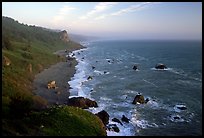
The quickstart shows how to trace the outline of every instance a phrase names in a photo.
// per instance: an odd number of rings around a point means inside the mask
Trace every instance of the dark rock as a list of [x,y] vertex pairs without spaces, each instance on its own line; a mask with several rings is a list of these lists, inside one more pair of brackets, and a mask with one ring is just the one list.
[[134,65],[133,68],[135,70],[139,69],[138,68],[137,65]]
[[160,63],[156,65],[155,68],[158,69],[166,69],[167,68],[166,65]]
[[104,110],[101,111],[95,114],[97,116],[101,119],[105,126],[106,125],[109,123],[109,114]]
[[129,123],[129,122],[130,118],[129,120],[126,116],[123,115],[121,119],[123,121]]
[[176,116],[172,117],[175,119],[180,119],[180,117]]
[[149,100],[149,98],[146,98],[145,102],[146,104]]
[[109,131],[120,132],[120,131],[116,124],[109,124],[107,127],[107,128]]
[[113,118],[112,121],[116,122],[122,125],[123,125],[119,119],[115,118]]
[[67,105],[72,106],[78,107],[84,109],[88,109],[90,107],[98,107],[97,103],[96,102],[91,100],[87,98],[81,97],[74,97],[69,99],[68,98],[68,102]]
[[143,96],[139,94],[140,95],[136,95],[132,103],[133,104],[137,104],[137,102],[141,104],[144,104],[145,103],[144,96]]
[[92,69],[95,69],[94,65],[93,67],[92,65]]
[[186,110],[187,108],[183,106],[181,107],[176,107],[181,110]]
[[92,80],[93,79],[90,75],[87,79],[88,80]]

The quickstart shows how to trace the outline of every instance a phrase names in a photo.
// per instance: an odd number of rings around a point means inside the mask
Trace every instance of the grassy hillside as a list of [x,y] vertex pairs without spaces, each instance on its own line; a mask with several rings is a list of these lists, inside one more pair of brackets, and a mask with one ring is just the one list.
[[[46,107],[47,101],[39,96],[32,94],[32,83],[34,76],[45,68],[48,68],[52,64],[54,64],[60,61],[64,61],[64,59],[53,54],[56,50],[65,49],[72,50],[82,48],[79,44],[71,41],[67,43],[63,42],[60,38],[60,33],[55,32],[51,30],[40,27],[32,26],[21,24],[14,20],[10,18],[6,17],[2,17],[2,117],[3,135],[24,135],[35,134],[35,131],[38,131],[39,127],[37,127],[30,122],[29,121],[32,114],[36,112],[36,116],[37,115],[41,116],[41,107]],[[54,129],[52,133],[42,131],[42,135],[48,135],[57,134]],[[5,59],[9,60],[10,64],[6,65]],[[75,109],[69,111],[75,113]],[[65,116],[72,120],[71,116],[70,116]],[[52,116],[47,118],[52,120]],[[86,115],[86,111],[81,111],[85,113]],[[82,122],[84,120],[79,120]],[[32,130],[30,132],[29,128]]]

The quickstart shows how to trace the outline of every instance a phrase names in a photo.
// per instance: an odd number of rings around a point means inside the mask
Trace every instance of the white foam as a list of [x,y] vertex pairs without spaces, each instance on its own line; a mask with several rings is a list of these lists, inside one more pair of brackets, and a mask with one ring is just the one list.
[[150,100],[147,102],[147,105],[151,106],[149,107],[156,109],[154,108],[159,108],[159,105],[156,101]]
[[[173,122],[184,122],[184,120],[180,115],[174,114],[175,115],[171,115],[169,119]],[[175,117],[178,117],[178,119],[175,119]]]
[[182,108],[180,107],[186,107],[186,106],[181,104],[179,105],[180,104],[174,106],[174,110],[175,112],[179,112],[183,111],[178,108],[178,107]]
[[172,71],[172,68],[159,69],[157,69],[154,67],[152,68],[151,69],[151,70],[160,71]]
[[100,97],[100,100],[105,101],[112,101],[112,99],[105,97]]
[[134,125],[135,123],[137,127],[144,129],[151,127],[157,127],[159,126],[155,123],[151,123],[151,124],[146,120],[142,119],[140,120],[134,120]]
[[94,70],[94,73],[98,74],[96,75],[101,75],[110,74],[110,72],[105,71],[107,72],[96,70]]
[[[74,67],[76,68],[76,72],[69,82],[68,82],[70,86],[73,89],[70,89],[70,96],[79,96],[88,97],[88,95],[84,93],[83,88],[82,89],[83,82],[87,81],[87,78],[85,70],[88,65],[85,61],[81,61],[77,56],[78,55],[74,54],[76,55],[74,56],[78,62],[78,64]],[[83,50],[87,50],[87,48],[83,49],[82,49],[74,51],[72,53],[76,53],[82,51]]]

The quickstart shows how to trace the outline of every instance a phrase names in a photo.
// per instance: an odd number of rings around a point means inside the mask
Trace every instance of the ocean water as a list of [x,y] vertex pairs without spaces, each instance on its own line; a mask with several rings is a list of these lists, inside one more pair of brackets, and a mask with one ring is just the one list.
[[[87,110],[96,113],[102,110],[107,111],[110,116],[109,124],[115,124],[119,127],[120,131],[119,133],[107,130],[108,136],[160,136],[183,136],[202,135],[202,41],[96,41],[94,42],[85,42],[81,43],[88,48],[75,51],[69,55],[74,53],[78,63],[76,67],[76,73],[69,83],[72,88],[70,97],[77,96],[81,96],[89,98],[96,101],[100,107],[97,108],[91,108]],[[132,104],[133,99],[138,93],[142,94],[145,98],[149,98],[149,102],[146,104]],[[129,123],[122,122],[123,125],[112,121],[112,118],[118,118],[120,121],[123,115],[130,119]],[[162,63],[169,67],[165,70],[157,70],[154,68],[157,63]],[[138,65],[138,70],[134,70],[132,69],[134,65]],[[94,77],[92,80],[87,80],[88,76]],[[179,107],[186,107],[186,110],[180,110]]]

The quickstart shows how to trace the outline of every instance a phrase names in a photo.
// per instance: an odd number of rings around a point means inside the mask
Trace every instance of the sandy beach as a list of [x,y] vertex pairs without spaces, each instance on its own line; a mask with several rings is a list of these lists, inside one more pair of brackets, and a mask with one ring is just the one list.
[[[68,80],[69,82],[72,76],[73,78],[75,71],[75,67],[77,64],[77,60],[76,62],[75,57],[73,60],[69,60],[66,62],[60,62],[54,65],[53,65],[47,69],[45,69],[40,73],[36,75],[33,84],[33,91],[35,94],[40,96],[47,100],[49,105],[54,104],[65,104],[69,96],[69,91],[70,85],[69,87]],[[47,86],[48,81],[50,81],[52,80],[56,81],[56,84],[58,88],[54,89],[48,89]],[[64,56],[69,53],[64,52],[66,51],[64,50],[60,50],[54,53],[61,56]]]

